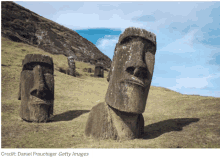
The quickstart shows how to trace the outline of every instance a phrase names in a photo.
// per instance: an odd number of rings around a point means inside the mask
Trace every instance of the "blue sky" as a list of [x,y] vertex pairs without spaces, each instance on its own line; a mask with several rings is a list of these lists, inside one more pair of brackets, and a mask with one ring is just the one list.
[[114,49],[120,34],[128,27],[139,27],[155,33],[157,38],[157,47],[155,67],[152,85],[155,86],[165,87],[183,94],[192,94],[206,96],[220,97],[220,9],[220,2],[149,2],[145,1],[135,2],[91,2],[80,2],[68,1],[62,2],[58,1],[54,2],[51,1],[47,2],[43,1],[39,2],[17,1],[16,3],[21,5],[42,16],[54,21],[75,31],[96,45],[101,51],[112,59],[114,53]]

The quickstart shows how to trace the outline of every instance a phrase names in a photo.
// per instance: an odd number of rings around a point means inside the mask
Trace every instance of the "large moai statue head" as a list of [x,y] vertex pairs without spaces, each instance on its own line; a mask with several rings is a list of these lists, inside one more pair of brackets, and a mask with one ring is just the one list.
[[40,122],[47,122],[52,114],[53,114],[54,92],[54,74],[53,76],[54,70],[53,61],[51,57],[45,55],[37,54],[29,54],[25,56],[25,58],[22,63],[23,67],[20,78],[20,82],[19,93],[18,99],[21,100],[21,104],[20,113],[21,118],[27,121]]
[[105,100],[108,105],[120,111],[139,114],[143,113],[145,109],[146,103],[147,98],[153,74],[155,60],[156,46],[156,37],[154,34],[143,29],[133,28],[128,28],[120,35],[118,43],[116,45],[113,60],[109,74],[109,84]]
[[102,62],[97,62],[95,65],[95,69],[94,76],[97,77],[102,77],[103,79],[104,75],[104,67]]

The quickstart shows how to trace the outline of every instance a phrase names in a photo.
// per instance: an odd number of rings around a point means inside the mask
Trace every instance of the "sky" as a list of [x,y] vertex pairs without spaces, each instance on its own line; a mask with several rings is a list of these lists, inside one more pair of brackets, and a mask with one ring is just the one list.
[[207,96],[220,97],[220,9],[220,1],[212,2],[208,1],[204,2],[168,2],[162,1],[158,2],[142,1],[137,2],[131,1],[127,2],[123,1],[88,1],[84,2],[80,1],[40,1],[36,2],[20,1],[14,1],[18,4],[42,16],[58,23],[73,30],[96,45],[99,50],[111,59],[113,58],[115,46],[118,41],[120,34],[128,27],[138,27],[154,33],[156,35],[157,47],[155,65],[153,77],[151,85],[160,87],[164,87],[178,92],[184,94]]

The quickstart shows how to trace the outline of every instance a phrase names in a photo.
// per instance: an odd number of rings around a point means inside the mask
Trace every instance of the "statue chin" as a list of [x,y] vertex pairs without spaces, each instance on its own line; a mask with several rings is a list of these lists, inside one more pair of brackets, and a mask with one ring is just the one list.
[[[139,114],[143,113],[145,109],[147,96],[147,92],[148,92],[146,88],[136,84],[130,83],[120,83],[119,90],[120,95],[116,95],[115,98],[115,105],[109,105],[121,111],[127,112],[130,113],[134,113]],[[120,105],[120,107],[117,106]]]

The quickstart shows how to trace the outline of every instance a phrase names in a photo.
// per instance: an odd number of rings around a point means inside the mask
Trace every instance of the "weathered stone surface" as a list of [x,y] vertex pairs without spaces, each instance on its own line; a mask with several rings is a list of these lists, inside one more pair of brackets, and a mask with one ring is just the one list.
[[68,66],[71,68],[75,69],[75,65],[74,58],[73,56],[69,56],[67,59],[68,63]]
[[[102,53],[94,44],[81,36],[76,32],[43,17],[15,3],[11,1],[1,1],[1,11],[2,15],[1,24],[1,30],[2,36],[14,41],[19,42],[23,42],[42,49],[50,53],[55,54],[63,54],[66,56],[74,56],[77,61],[89,62],[91,58],[97,59],[100,58],[104,59],[103,62],[105,67],[109,68],[111,64],[111,59],[107,56]],[[97,62],[93,62],[93,66],[94,64]]]
[[20,117],[24,120],[34,122],[46,122],[51,118],[49,117],[53,114],[54,92],[54,78],[53,74],[54,70],[53,61],[51,57],[45,55],[37,54],[29,54],[25,56],[25,58],[22,63],[23,67],[20,78],[19,93],[18,99],[21,100],[20,113]]
[[139,138],[143,135],[144,131],[144,120],[142,114],[135,114],[122,112],[110,107],[104,102],[102,103],[97,104],[99,105],[94,106],[90,112],[86,125],[85,134],[86,136],[91,137],[97,139],[121,139],[119,140],[126,139],[130,139]]
[[[152,78],[153,74],[155,60],[156,46],[156,38],[154,34],[142,29],[132,28],[127,28],[124,32],[119,38],[119,42],[116,45],[113,61],[111,66],[109,80],[109,84],[105,100],[110,106],[121,111],[135,113],[139,114],[144,112],[147,98]],[[153,37],[155,41],[153,42],[147,38],[148,36]],[[141,32],[141,36],[136,36],[140,34]],[[147,36],[143,36],[146,34]]]
[[67,71],[67,74],[72,76],[76,76],[75,67],[74,57],[72,56],[70,56],[67,58],[69,67]]
[[76,76],[76,73],[74,69],[70,68],[67,69],[67,74],[71,76]]
[[111,74],[110,73],[109,71],[107,78],[108,83],[109,82]]
[[92,108],[86,126],[85,134],[92,137],[102,139],[108,138],[113,139],[129,139],[140,138],[144,132],[144,119],[142,113],[144,112],[152,78],[154,67],[156,48],[156,39],[155,35],[145,30],[136,28],[127,28],[119,38],[119,41],[116,45],[113,60],[110,71],[107,78],[109,84],[105,99],[105,103],[99,104]]
[[108,139],[106,138],[116,139],[117,137],[117,132],[114,126],[113,127],[113,123],[109,113],[109,106],[108,106],[104,103],[99,103],[98,105],[94,106],[90,112],[88,119],[86,124],[85,135],[88,136],[98,139]]
[[124,33],[120,35],[118,43],[120,43],[124,40],[128,40],[125,38],[136,37],[140,37],[146,39],[150,41],[156,46],[156,38],[155,34],[154,34],[143,29],[135,28],[136,27],[131,27],[124,30],[126,31],[122,32]]
[[95,70],[94,75],[95,77],[99,77],[103,78],[104,76],[104,68],[102,63],[101,62],[97,62],[95,66]]
[[90,68],[88,68],[88,73],[91,73],[92,71],[92,69]]

